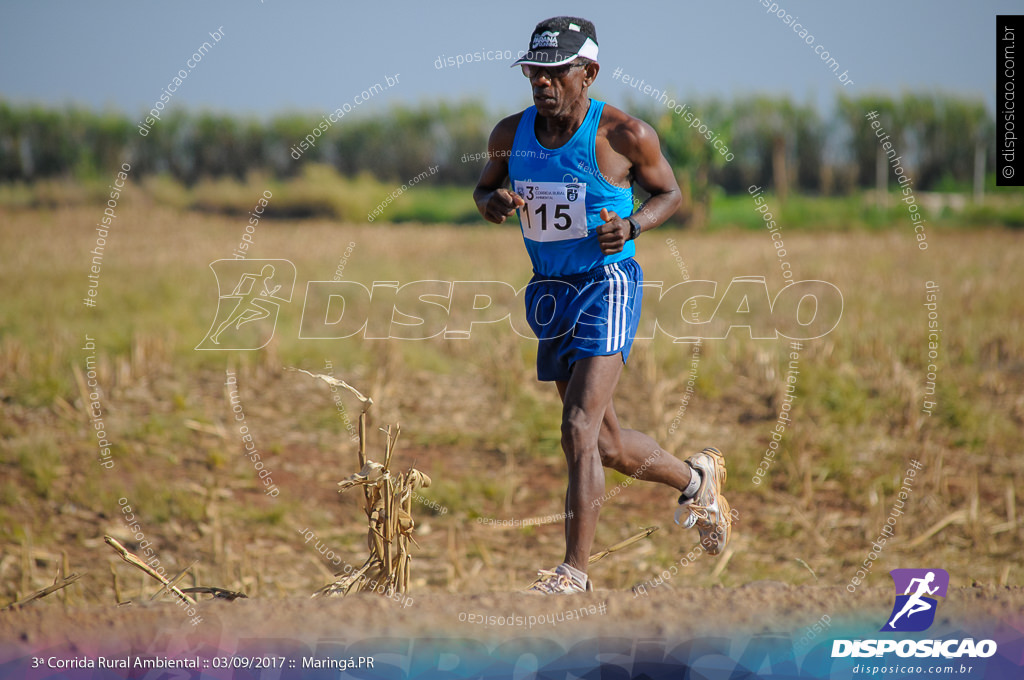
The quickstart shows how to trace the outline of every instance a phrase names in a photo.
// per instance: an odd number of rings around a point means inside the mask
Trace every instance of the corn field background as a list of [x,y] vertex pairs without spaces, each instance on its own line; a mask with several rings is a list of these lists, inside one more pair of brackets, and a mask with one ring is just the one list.
[[[0,386],[4,407],[0,493],[0,596],[10,603],[52,583],[59,566],[84,575],[77,583],[39,603],[43,606],[114,605],[111,564],[131,599],[149,598],[161,586],[119,561],[102,540],[108,534],[137,551],[118,499],[130,501],[147,540],[171,573],[195,562],[182,585],[223,587],[258,599],[308,595],[334,579],[335,568],[300,533],[309,529],[341,559],[358,567],[366,558],[366,517],[359,493],[337,494],[337,483],[357,471],[359,399],[284,368],[291,366],[345,380],[375,400],[366,425],[372,451],[384,449],[383,425],[402,423],[393,456],[398,470],[419,469],[434,482],[416,491],[407,509],[417,524],[409,593],[516,591],[561,551],[561,513],[564,476],[556,393],[534,379],[534,345],[507,327],[476,327],[469,340],[299,340],[301,301],[283,306],[273,341],[260,352],[194,352],[216,309],[216,286],[208,267],[237,237],[237,220],[130,205],[104,263],[101,302],[94,310],[81,305],[91,233],[73,227],[92,218],[89,210],[6,211],[0,231],[11,249],[1,275],[6,291],[0,347]],[[678,416],[691,368],[691,348],[664,337],[637,343],[615,401],[624,423],[652,434],[680,456],[714,443],[725,451],[730,466],[729,496],[740,517],[729,556],[697,560],[673,586],[737,586],[760,580],[837,586],[847,584],[890,511],[909,459],[924,463],[895,535],[867,581],[884,586],[887,569],[913,561],[943,564],[958,584],[1019,585],[1021,455],[1022,390],[1020,277],[1012,232],[938,233],[925,255],[903,233],[794,235],[786,239],[799,278],[829,280],[844,292],[843,319],[830,335],[804,343],[791,423],[762,485],[751,481],[767,447],[783,394],[789,346],[737,335],[704,343],[692,395],[682,417]],[[474,279],[481,269],[521,287],[528,279],[514,229],[385,227],[321,222],[276,222],[260,228],[260,251],[295,262],[301,280],[329,280],[347,243],[355,243],[344,271],[348,281]],[[602,588],[624,591],[655,576],[698,543],[670,525],[673,494],[609,472],[608,489],[621,489],[603,508],[597,546],[609,546],[653,524],[664,530],[595,566],[593,577]],[[769,290],[781,288],[767,236],[742,234],[692,235],[669,231],[643,240],[639,257],[649,280],[680,281],[678,264],[665,238],[674,238],[692,277],[720,281],[767,271]],[[940,285],[942,340],[934,397],[926,395],[927,333],[925,286],[928,279]],[[85,382],[88,356],[101,388],[103,417],[116,467],[101,466]],[[279,493],[268,495],[246,449],[224,375],[230,372],[251,435]],[[938,403],[930,416],[920,410],[926,396]]]

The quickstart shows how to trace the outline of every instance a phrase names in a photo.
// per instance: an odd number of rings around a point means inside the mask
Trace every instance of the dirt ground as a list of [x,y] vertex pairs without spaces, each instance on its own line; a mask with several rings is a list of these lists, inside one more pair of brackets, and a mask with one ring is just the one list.
[[[950,677],[957,673],[986,678],[1019,678],[1024,661],[1024,590],[1019,587],[978,587],[951,589],[929,631],[908,637],[995,640],[999,652],[986,659],[916,659],[918,673],[890,675],[885,663],[909,662],[905,659],[833,658],[835,639],[887,638],[877,630],[890,612],[892,594],[886,588],[865,588],[852,595],[839,587],[790,586],[765,580],[734,588],[657,588],[647,594],[600,590],[580,596],[551,598],[507,592],[475,595],[425,594],[403,604],[367,593],[333,601],[308,599],[212,601],[199,604],[197,626],[173,604],[121,608],[93,606],[62,611],[59,606],[35,606],[0,616],[0,677],[36,678],[159,677],[273,678],[346,677],[379,678],[620,678],[849,678],[871,666],[884,677],[925,677]],[[195,661],[195,669],[130,669],[101,671],[93,667],[67,669],[66,663],[100,663],[104,659]]]
[[[795,643],[826,615],[832,636],[843,633],[871,638],[893,606],[891,590],[879,587],[862,589],[851,595],[842,587],[791,586],[764,580],[735,588],[674,588],[668,585],[641,592],[598,591],[571,597],[549,598],[509,592],[472,595],[427,593],[401,602],[369,594],[332,599],[257,599],[201,602],[197,608],[202,621],[193,627],[187,615],[172,603],[137,606],[93,606],[64,609],[55,602],[41,602],[0,616],[0,638],[8,643],[7,653],[54,646],[82,649],[146,647],[163,634],[197,636],[214,645],[255,638],[289,638],[310,643],[319,640],[358,640],[379,637],[465,637],[485,641],[499,641],[517,637],[541,637],[566,641],[612,636],[682,640],[709,635],[789,635]],[[1024,635],[1024,588],[987,586],[952,589],[941,605],[932,632],[1002,622]],[[572,620],[547,620],[575,610]]]

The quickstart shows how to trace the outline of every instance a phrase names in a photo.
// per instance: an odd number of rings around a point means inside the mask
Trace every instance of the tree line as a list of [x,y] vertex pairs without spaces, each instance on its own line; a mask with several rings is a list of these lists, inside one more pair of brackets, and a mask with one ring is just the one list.
[[[376,114],[350,118],[320,134],[297,161],[291,150],[313,133],[322,115],[289,113],[262,120],[208,112],[170,111],[143,138],[134,119],[121,113],[96,111],[72,106],[57,109],[0,100],[0,182],[29,182],[44,178],[101,178],[130,157],[133,177],[164,173],[189,186],[204,178],[231,177],[241,180],[256,170],[280,178],[294,178],[306,162],[329,164],[348,177],[368,173],[386,182],[400,182],[438,165],[434,183],[471,185],[477,181],[489,133],[499,116],[476,101],[397,106]],[[839,96],[830,114],[783,96],[754,96],[693,101],[687,106],[729,146],[729,161],[685,118],[653,101],[636,100],[623,108],[650,123],[658,131],[666,154],[694,205],[709,203],[712,192],[742,193],[754,184],[773,191],[783,199],[790,192],[817,195],[848,194],[864,188],[883,188],[892,180],[882,159],[881,143],[865,114],[873,110],[912,175],[917,191],[979,191],[995,166],[995,119],[981,100],[937,93],[907,93],[895,95]]]

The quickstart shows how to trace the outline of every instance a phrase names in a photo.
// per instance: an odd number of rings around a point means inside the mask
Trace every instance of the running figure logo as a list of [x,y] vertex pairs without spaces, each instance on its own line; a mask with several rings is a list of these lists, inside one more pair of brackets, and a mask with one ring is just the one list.
[[890,572],[893,579],[897,595],[890,618],[880,631],[891,631],[914,632],[924,631],[932,625],[936,613],[937,601],[936,597],[946,597],[950,577],[944,569],[895,569]]
[[[296,276],[295,265],[288,260],[248,260],[224,259],[212,262],[210,266],[217,280],[219,295],[218,306],[214,321],[205,338],[195,349],[200,350],[255,350],[266,346],[273,336],[281,303],[291,302]],[[229,293],[225,293],[228,285],[232,285]]]

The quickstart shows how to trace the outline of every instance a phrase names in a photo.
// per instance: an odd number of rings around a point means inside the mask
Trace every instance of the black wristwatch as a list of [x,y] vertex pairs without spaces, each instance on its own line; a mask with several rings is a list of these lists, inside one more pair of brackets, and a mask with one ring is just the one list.
[[641,228],[639,222],[629,215],[626,219],[630,224],[630,231],[629,240],[635,240],[639,236],[641,232]]

